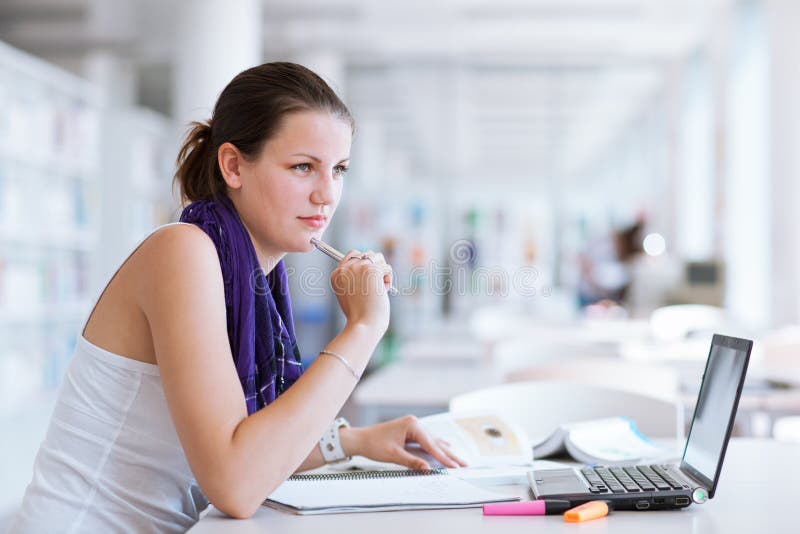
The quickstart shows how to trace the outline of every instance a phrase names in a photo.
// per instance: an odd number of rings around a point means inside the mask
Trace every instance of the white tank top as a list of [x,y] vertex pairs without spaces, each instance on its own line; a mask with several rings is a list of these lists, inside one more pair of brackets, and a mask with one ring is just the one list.
[[79,334],[76,349],[67,367],[45,438],[36,457],[32,481],[27,488],[22,505],[11,527],[11,533],[76,532],[184,532],[194,524],[208,504],[190,469],[167,407],[158,366],[111,353],[91,343]]

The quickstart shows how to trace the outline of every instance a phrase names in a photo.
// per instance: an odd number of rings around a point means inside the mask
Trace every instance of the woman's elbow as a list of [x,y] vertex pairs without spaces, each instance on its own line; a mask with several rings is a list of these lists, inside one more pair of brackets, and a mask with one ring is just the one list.
[[247,519],[253,516],[262,504],[266,496],[272,493],[280,484],[280,482],[276,482],[267,488],[260,489],[250,488],[246,487],[246,484],[240,482],[229,484],[216,488],[212,495],[206,494],[210,502],[219,510],[229,516],[236,519]]
[[230,517],[236,519],[248,519],[253,516],[261,504],[261,500],[249,496],[236,495],[232,492],[226,496],[215,498],[209,498],[210,502],[220,511]]
[[234,505],[224,509],[220,508],[219,510],[224,514],[234,519],[250,519],[255,514],[258,509],[258,506],[242,506]]

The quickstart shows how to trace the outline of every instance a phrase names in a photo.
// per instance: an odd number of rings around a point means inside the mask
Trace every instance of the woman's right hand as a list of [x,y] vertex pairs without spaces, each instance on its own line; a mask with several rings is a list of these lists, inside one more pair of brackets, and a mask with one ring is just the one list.
[[[392,280],[392,269],[386,262],[382,254],[370,251],[362,252],[351,249],[330,276],[331,285],[336,295],[340,306],[349,324],[367,326],[374,330],[379,338],[388,328],[390,309],[387,292]],[[362,256],[366,256],[371,259],[363,259]]]

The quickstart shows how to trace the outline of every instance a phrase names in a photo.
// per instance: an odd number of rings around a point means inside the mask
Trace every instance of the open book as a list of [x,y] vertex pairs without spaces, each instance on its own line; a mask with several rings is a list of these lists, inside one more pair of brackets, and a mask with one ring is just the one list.
[[421,418],[419,422],[431,435],[449,441],[451,450],[471,467],[478,467],[512,465],[530,465],[533,459],[529,440],[523,429],[511,421],[495,413],[483,412],[467,412],[459,413],[447,412]]
[[534,441],[533,452],[537,459],[566,453],[577,461],[587,464],[600,463],[611,466],[664,460],[671,456],[673,451],[661,447],[653,443],[640,432],[632,420],[621,416],[562,425],[547,437]]
[[446,470],[438,469],[420,471],[401,470],[371,471],[294,475],[275,490],[264,503],[265,506],[302,515],[315,514],[425,509],[474,507],[491,502],[516,501],[519,497],[510,497],[485,490],[448,474]]

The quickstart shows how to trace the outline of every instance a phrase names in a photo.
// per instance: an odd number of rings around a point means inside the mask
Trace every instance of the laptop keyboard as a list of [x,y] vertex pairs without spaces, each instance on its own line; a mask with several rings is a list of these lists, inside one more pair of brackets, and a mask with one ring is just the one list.
[[681,483],[668,473],[666,465],[639,465],[641,466],[618,467],[606,467],[600,466],[592,468],[582,468],[581,472],[590,485],[589,491],[593,493],[633,493],[647,491],[662,491],[690,489],[687,485]]

